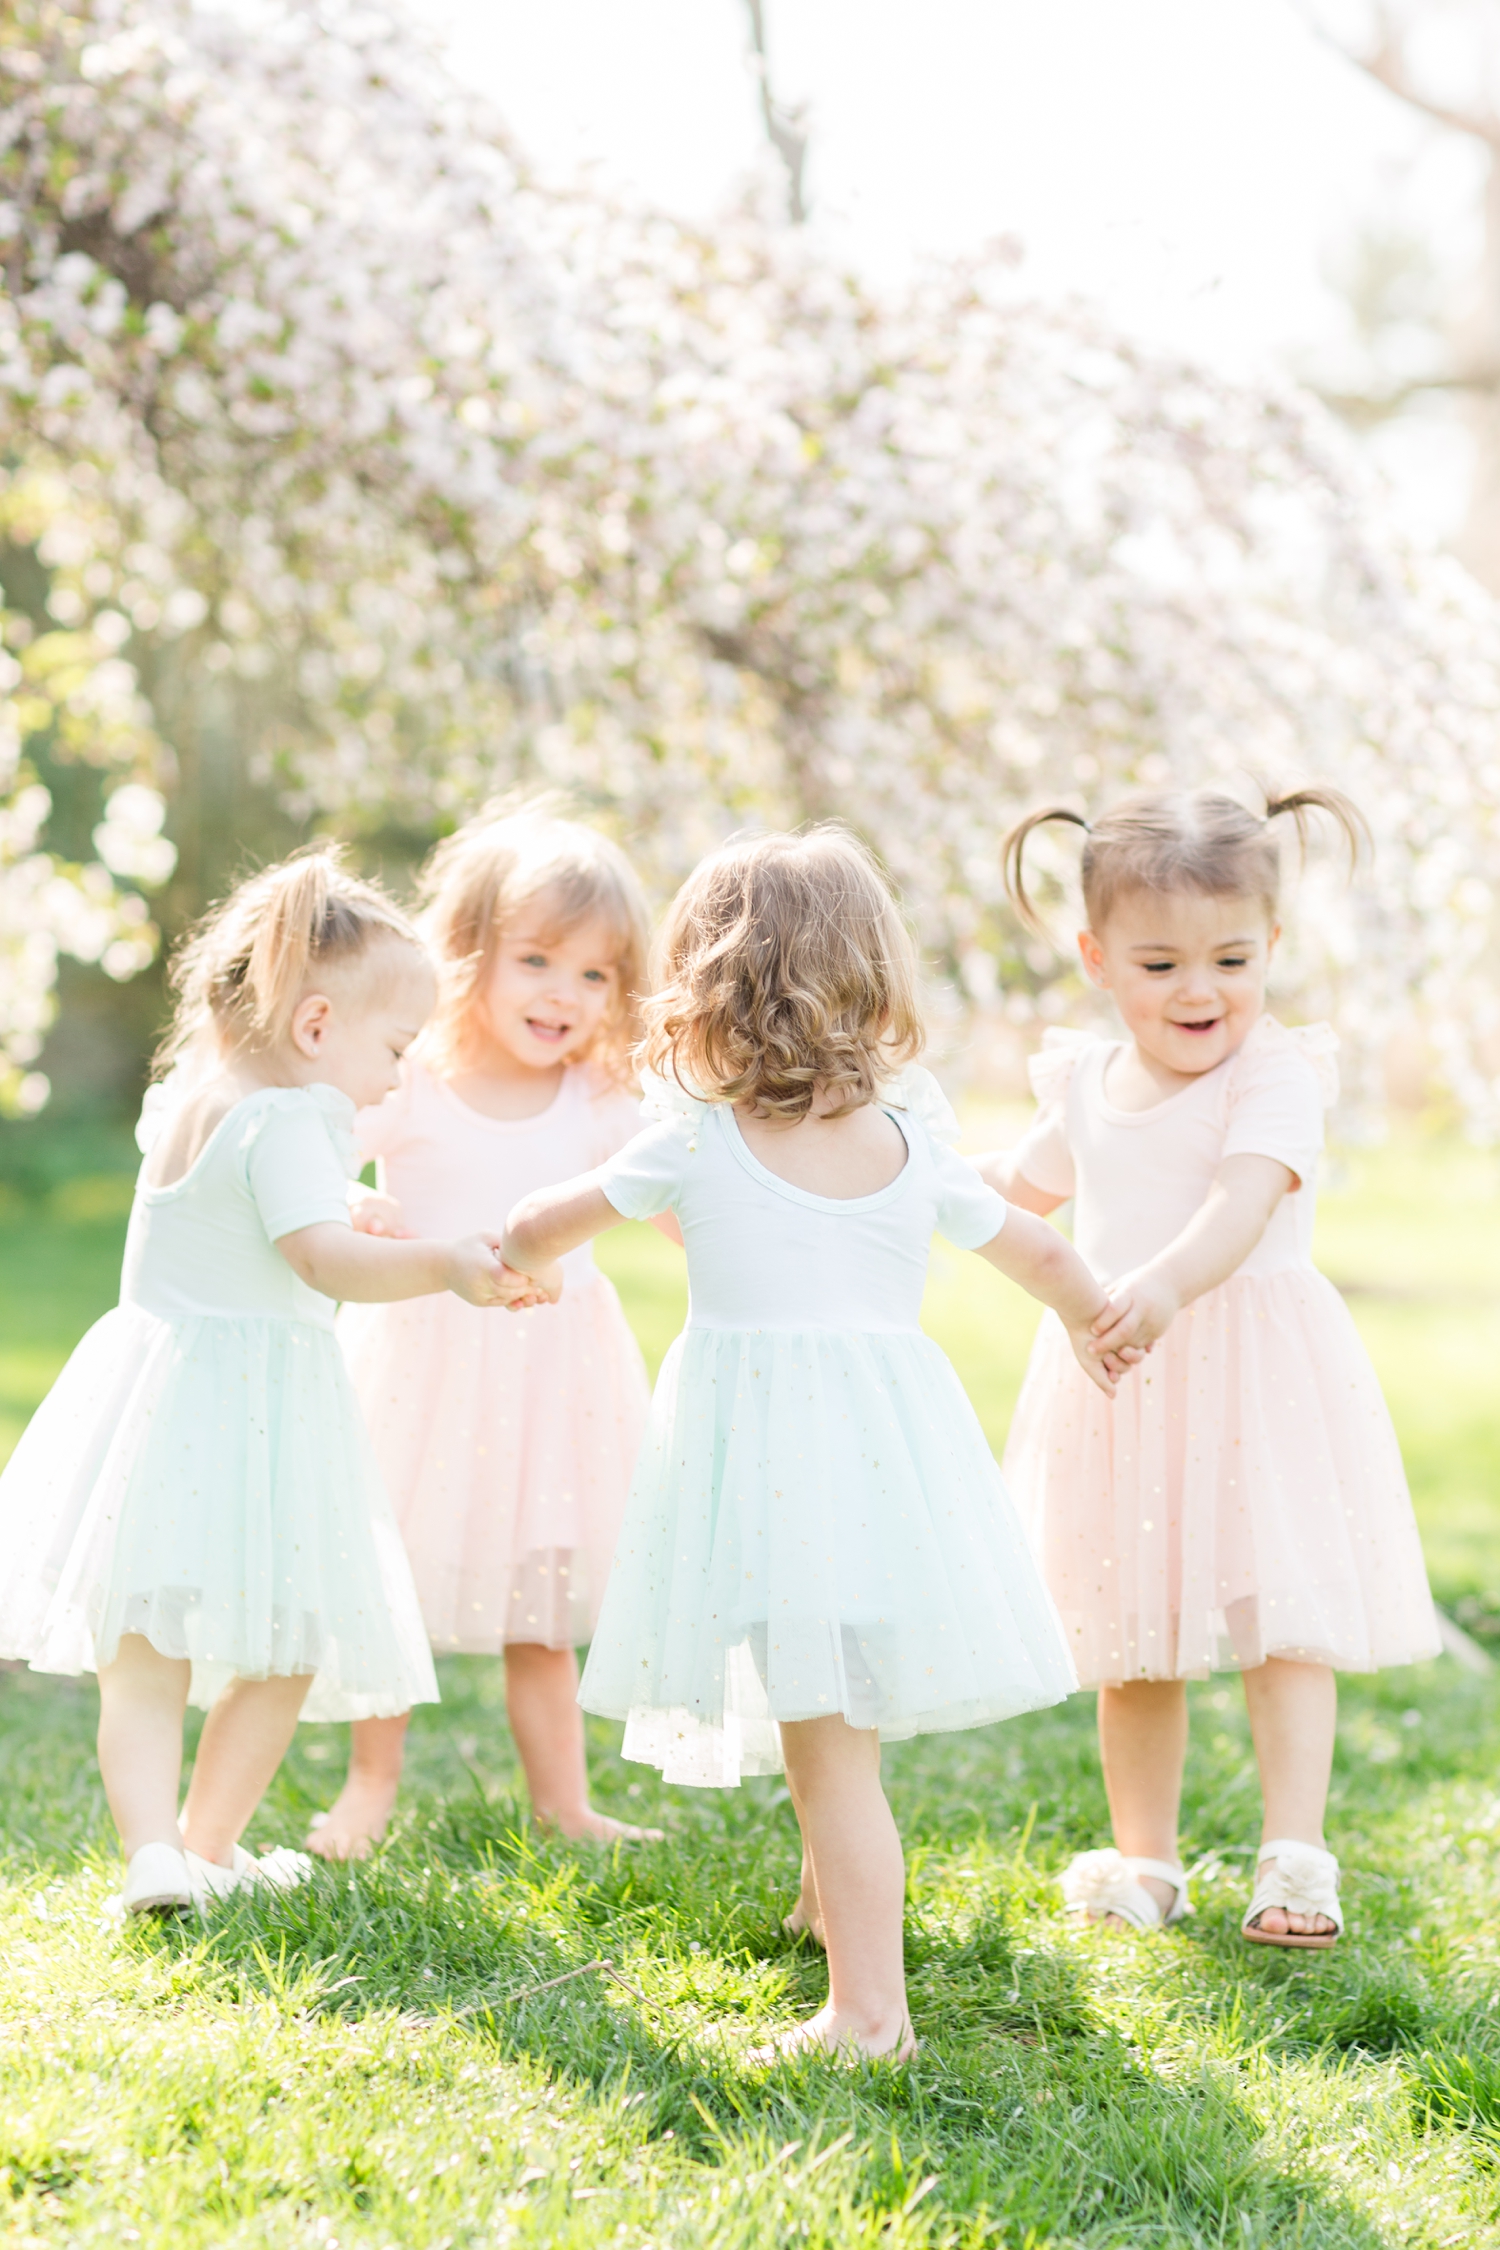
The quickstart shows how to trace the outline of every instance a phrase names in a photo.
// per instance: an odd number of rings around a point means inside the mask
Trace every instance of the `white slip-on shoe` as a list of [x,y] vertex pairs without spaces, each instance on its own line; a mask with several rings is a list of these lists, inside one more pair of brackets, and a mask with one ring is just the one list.
[[195,1904],[194,1888],[186,1856],[171,1846],[158,1842],[142,1846],[129,1860],[124,1888],[109,1904],[120,1916],[157,1912],[185,1912]]
[[[1113,1916],[1135,1928],[1145,1930],[1173,1924],[1192,1912],[1187,1890],[1187,1878],[1182,1866],[1149,1858],[1124,1855],[1111,1847],[1076,1855],[1059,1880],[1068,1911],[1095,1922]],[[1165,1915],[1139,1879],[1143,1874],[1173,1886],[1176,1894]]]

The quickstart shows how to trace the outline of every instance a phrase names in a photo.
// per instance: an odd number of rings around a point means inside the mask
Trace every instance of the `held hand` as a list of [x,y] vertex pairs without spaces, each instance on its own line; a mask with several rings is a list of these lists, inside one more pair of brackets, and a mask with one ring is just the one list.
[[1101,1356],[1089,1326],[1067,1329],[1070,1344],[1078,1362],[1090,1379],[1112,1402],[1119,1377],[1124,1370],[1124,1363],[1114,1355]]
[[1180,1309],[1180,1301],[1168,1281],[1148,1267],[1125,1277],[1116,1285],[1107,1307],[1092,1324],[1092,1350],[1100,1356],[1116,1355],[1131,1365],[1152,1348]]
[[500,1242],[497,1236],[477,1235],[455,1241],[448,1246],[448,1287],[464,1300],[479,1307],[511,1307],[524,1302],[538,1302],[534,1281],[504,1265],[500,1257]]
[[415,1239],[413,1232],[405,1226],[400,1205],[393,1197],[368,1188],[350,1203],[350,1222],[357,1232],[387,1239]]
[[564,1282],[563,1268],[560,1261],[551,1261],[536,1267],[530,1274],[522,1274],[508,1264],[504,1269],[507,1275],[513,1275],[520,1284],[522,1292],[510,1303],[509,1310],[520,1310],[543,1304],[555,1304],[561,1296]]

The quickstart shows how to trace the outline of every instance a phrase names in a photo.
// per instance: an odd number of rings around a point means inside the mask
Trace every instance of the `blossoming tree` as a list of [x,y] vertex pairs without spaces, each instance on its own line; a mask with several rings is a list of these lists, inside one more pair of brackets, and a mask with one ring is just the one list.
[[[749,207],[707,233],[539,182],[399,18],[329,0],[207,14],[180,0],[0,0],[6,296],[0,303],[0,443],[47,521],[16,526],[48,566],[52,620],[11,662],[79,668],[49,715],[136,789],[99,845],[105,869],[149,879],[161,739],[192,720],[183,682],[226,700],[247,756],[298,809],[350,830],[395,817],[431,832],[498,785],[561,782],[630,838],[661,885],[732,824],[841,814],[875,841],[901,884],[927,944],[980,997],[1002,979],[1016,1009],[1053,1005],[1057,964],[1020,944],[1000,893],[997,840],[1018,807],[1045,792],[1092,804],[1127,781],[1324,773],[1354,789],[1378,836],[1375,877],[1348,896],[1315,872],[1292,973],[1309,1005],[1337,986],[1342,1021],[1371,1035],[1411,996],[1423,1002],[1455,1085],[1476,1117],[1488,1117],[1500,653],[1491,605],[1454,567],[1402,548],[1336,430],[1310,402],[1141,350],[1086,308],[1027,303],[1006,261],[932,270],[901,292],[875,294]],[[41,807],[13,765],[1,927],[26,918]],[[106,917],[142,912],[95,874],[51,872]],[[141,921],[97,926],[100,944],[140,944]],[[44,942],[23,1007],[34,1024],[47,971]],[[171,724],[153,681],[176,681]]]

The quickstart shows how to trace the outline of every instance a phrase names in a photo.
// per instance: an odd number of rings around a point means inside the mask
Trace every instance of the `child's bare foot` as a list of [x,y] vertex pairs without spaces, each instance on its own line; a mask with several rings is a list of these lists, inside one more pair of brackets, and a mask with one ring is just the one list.
[[752,2065],[767,2066],[814,2050],[850,2060],[887,2059],[903,2065],[917,2053],[918,2044],[908,2017],[904,2015],[893,2025],[872,2027],[868,2024],[840,2014],[830,2002],[813,2017],[749,2051],[745,2059]]
[[614,1819],[586,1806],[579,1812],[536,1813],[538,1825],[546,1829],[553,1829],[569,1840],[580,1840],[604,1843],[629,1842],[661,1842],[665,1840],[664,1830],[633,1825]]
[[398,1785],[393,1781],[369,1781],[351,1773],[335,1803],[326,1814],[313,1817],[306,1843],[309,1850],[328,1860],[364,1859],[386,1832],[395,1803]]
[[815,1899],[810,1902],[804,1894],[798,1900],[792,1911],[784,1917],[782,1925],[787,1934],[795,1939],[806,1933],[820,1946],[827,1948],[823,1924]]

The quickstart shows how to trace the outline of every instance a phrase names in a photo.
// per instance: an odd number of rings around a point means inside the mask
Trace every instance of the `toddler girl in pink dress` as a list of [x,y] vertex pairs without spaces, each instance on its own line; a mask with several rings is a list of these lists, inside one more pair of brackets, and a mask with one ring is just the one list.
[[1083,1684],[1098,1683],[1101,1749],[1117,1850],[1080,1855],[1063,1880],[1073,1910],[1147,1927],[1189,1911],[1176,1830],[1188,1728],[1184,1681],[1224,1666],[1242,1670],[1265,1802],[1257,1881],[1242,1933],[1254,1943],[1328,1948],[1342,1929],[1334,1859],[1322,1838],[1336,1717],[1335,1669],[1369,1670],[1435,1656],[1439,1643],[1400,1453],[1376,1377],[1342,1298],[1311,1262],[1311,1239],[1323,1112],[1336,1096],[1335,1035],[1326,1024],[1290,1032],[1264,1012],[1266,972],[1278,935],[1276,818],[1328,812],[1357,850],[1360,816],[1338,792],[1310,788],[1270,804],[1264,820],[1210,791],[1130,799],[1091,828],[1063,807],[1034,812],[1007,841],[1007,879],[1019,906],[1034,923],[1022,876],[1025,839],[1042,820],[1066,819],[1086,828],[1082,883],[1089,926],[1078,938],[1087,977],[1114,998],[1128,1036],[1119,1043],[1055,1032],[1032,1068],[1040,1115],[1019,1148],[978,1168],[1011,1202],[1043,1215],[1075,1197],[1075,1244],[1113,1300],[1095,1327],[1099,1349],[1149,1351],[1107,1401],[1082,1376],[1054,1321],[1041,1328],[1012,1427],[1004,1473],[1025,1512]]
[[[562,1300],[489,1323],[407,1305],[345,1308],[339,1330],[404,1539],[434,1651],[504,1655],[510,1722],[538,1818],[571,1836],[639,1835],[593,1811],[588,1800],[574,1648],[592,1634],[649,1401],[646,1371],[614,1290],[584,1247],[568,1256]],[[377,1159],[380,1192],[355,1209],[356,1224],[371,1232],[447,1235],[456,1212],[505,1214],[519,1197],[603,1163],[640,1130],[640,1106],[630,1091],[628,1055],[647,936],[645,903],[631,867],[612,843],[538,800],[513,810],[491,808],[437,849],[427,873],[425,932],[443,978],[437,1015],[405,1066],[400,1090],[357,1120],[360,1159]],[[385,1830],[400,1777],[406,1717],[356,1723],[350,1772],[339,1799],[308,1840],[327,1857],[361,1854]]]

